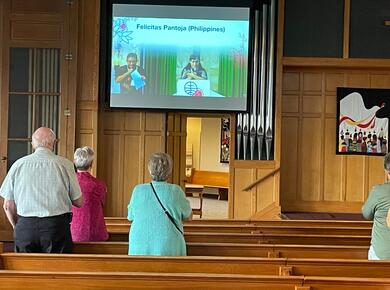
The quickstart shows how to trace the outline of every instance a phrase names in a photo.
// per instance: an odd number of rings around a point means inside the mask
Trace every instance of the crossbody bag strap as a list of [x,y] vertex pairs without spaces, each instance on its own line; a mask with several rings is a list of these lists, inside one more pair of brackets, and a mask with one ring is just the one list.
[[180,228],[179,228],[174,219],[166,209],[163,205],[160,200],[152,183],[150,183],[151,186],[155,196],[157,199],[160,205],[170,220],[179,232],[183,235],[184,235],[184,234]]

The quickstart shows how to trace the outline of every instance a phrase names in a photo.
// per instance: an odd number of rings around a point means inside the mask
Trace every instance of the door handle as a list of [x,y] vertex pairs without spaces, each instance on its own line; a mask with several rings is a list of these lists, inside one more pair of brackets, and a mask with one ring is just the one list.
[[6,156],[2,156],[1,159],[1,161],[6,161],[7,159],[7,157]]

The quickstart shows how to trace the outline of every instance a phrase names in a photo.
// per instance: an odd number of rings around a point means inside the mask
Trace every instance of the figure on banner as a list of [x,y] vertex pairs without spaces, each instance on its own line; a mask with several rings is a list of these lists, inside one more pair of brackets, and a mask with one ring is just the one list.
[[144,69],[138,65],[138,58],[136,53],[129,53],[126,58],[126,65],[120,66],[116,71],[116,79],[115,77],[116,82],[120,84],[120,89],[121,93],[126,93],[143,95],[143,90],[146,84],[145,82],[146,78]]

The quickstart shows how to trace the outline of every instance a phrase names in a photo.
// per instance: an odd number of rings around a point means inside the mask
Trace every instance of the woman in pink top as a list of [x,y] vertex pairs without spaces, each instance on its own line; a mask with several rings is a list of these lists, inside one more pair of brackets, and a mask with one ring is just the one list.
[[73,218],[71,226],[72,241],[103,241],[108,239],[108,235],[104,219],[103,207],[107,190],[105,183],[97,179],[90,174],[90,170],[92,166],[94,151],[89,146],[84,146],[84,147],[76,149],[74,156],[74,164],[77,170],[77,176],[83,196],[84,202],[81,208],[72,207]]

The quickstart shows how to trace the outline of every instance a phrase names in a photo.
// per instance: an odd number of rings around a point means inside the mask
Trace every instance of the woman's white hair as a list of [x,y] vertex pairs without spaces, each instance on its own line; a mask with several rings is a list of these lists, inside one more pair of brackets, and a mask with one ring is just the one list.
[[74,163],[75,167],[79,170],[87,170],[91,167],[93,159],[94,159],[94,152],[92,148],[88,146],[83,146],[85,147],[77,148],[74,154]]
[[153,181],[167,181],[170,176],[172,172],[173,163],[172,159],[170,155],[166,153],[156,153],[152,154],[149,160],[148,167],[149,172],[151,177]]

